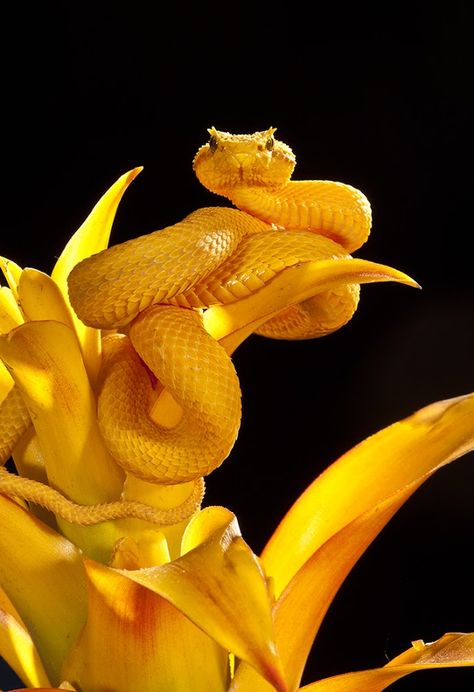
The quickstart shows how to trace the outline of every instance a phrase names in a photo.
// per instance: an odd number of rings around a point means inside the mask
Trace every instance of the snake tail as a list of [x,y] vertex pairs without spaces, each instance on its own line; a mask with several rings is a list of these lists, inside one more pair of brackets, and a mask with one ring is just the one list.
[[52,512],[58,517],[70,523],[85,526],[93,525],[107,521],[130,518],[139,519],[160,525],[172,525],[180,522],[188,518],[200,507],[204,494],[204,480],[200,478],[195,479],[193,491],[187,499],[179,505],[165,510],[135,501],[119,501],[94,505],[81,505],[73,502],[56,490],[37,481],[15,475],[4,469],[0,469],[0,494],[18,498],[39,505]]

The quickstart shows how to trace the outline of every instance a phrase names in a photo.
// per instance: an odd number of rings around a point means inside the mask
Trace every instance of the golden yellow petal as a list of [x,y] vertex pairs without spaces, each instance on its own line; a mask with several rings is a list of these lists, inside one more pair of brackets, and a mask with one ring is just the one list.
[[[301,690],[307,692],[370,692],[379,692],[401,678],[413,672],[429,669],[470,666],[474,666],[474,633],[465,634],[459,633],[449,633],[432,643],[426,645],[422,642],[414,642],[413,647],[391,661],[384,667],[339,675],[304,686]],[[420,686],[424,678],[420,677]]]
[[151,568],[126,573],[128,577],[166,599],[215,640],[226,650],[247,661],[253,666],[279,690],[286,690],[274,641],[270,598],[265,577],[258,561],[241,537],[235,516],[223,507],[208,507],[192,518],[183,538],[183,557],[157,568]]
[[277,597],[304,562],[328,539],[356,518],[399,490],[470,450],[474,445],[474,393],[463,397],[435,403],[373,435],[345,454],[314,481],[300,497],[286,515],[263,551],[262,558],[267,572],[274,580]]
[[87,623],[63,668],[63,677],[84,690],[112,690],[116,692],[155,692],[160,689],[176,692],[224,692],[228,687],[229,666],[227,652],[196,626],[168,601],[150,590],[127,578],[126,572],[122,573],[88,560],[86,565],[89,582],[89,613]]
[[250,296],[228,305],[215,305],[204,312],[204,324],[207,331],[218,340],[228,353],[232,353],[240,343],[268,319],[287,307],[303,301],[317,294],[343,284],[361,284],[386,281],[395,281],[416,287],[419,285],[406,274],[387,266],[359,259],[329,259],[306,263],[283,270],[265,286]]
[[88,372],[94,382],[100,365],[100,331],[87,327],[75,316],[69,302],[67,283],[67,278],[73,267],[83,259],[102,250],[107,247],[114,218],[121,199],[128,186],[141,171],[142,167],[138,167],[121,176],[107,191],[96,204],[89,215],[81,226],[71,238],[58,259],[52,272],[52,277],[59,287],[72,314],[75,326],[81,345]]
[[61,679],[59,675],[61,663],[80,630],[86,618],[86,583],[81,554],[70,542],[53,531],[15,503],[0,495],[0,524],[2,528],[0,535],[0,584],[18,612],[31,635],[50,680],[55,684]]
[[[21,390],[36,430],[50,484],[76,502],[83,504],[93,504],[118,499],[123,485],[123,473],[117,466],[106,448],[99,431],[96,414],[96,402],[85,370],[77,340],[72,330],[59,322],[43,321],[25,323],[8,334],[0,337],[0,355],[11,370],[16,383]],[[90,554],[105,560],[109,557],[108,553],[118,537],[115,528],[110,523],[88,528],[73,526],[62,522],[63,531]]]
[[[308,653],[327,609],[349,571],[373,539],[410,495],[439,467],[471,449],[474,444],[474,394],[458,399],[437,403],[371,437],[340,459],[312,484],[288,513],[264,552],[264,563],[270,576],[274,577],[278,600],[274,609],[276,639],[291,690],[298,686]],[[246,666],[238,666],[235,689],[267,689]]]
[[20,617],[7,595],[0,586],[0,655],[25,683],[36,688],[41,685],[46,685],[50,684],[37,650],[32,639]]

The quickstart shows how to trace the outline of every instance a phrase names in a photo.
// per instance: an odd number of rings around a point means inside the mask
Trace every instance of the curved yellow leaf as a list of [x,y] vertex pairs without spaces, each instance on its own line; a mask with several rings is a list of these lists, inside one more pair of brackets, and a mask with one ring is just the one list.
[[96,204],[82,225],[70,239],[57,261],[52,272],[52,279],[57,283],[72,314],[75,326],[82,349],[87,369],[94,383],[100,365],[100,331],[85,326],[76,316],[69,302],[67,283],[67,278],[73,267],[83,259],[102,250],[107,247],[114,218],[119,204],[124,193],[129,185],[141,171],[143,167],[138,167],[121,176],[107,191]]
[[[360,517],[330,539],[304,564],[278,600],[274,608],[275,635],[290,691],[298,688],[303,670],[316,633],[334,597],[351,568],[373,539],[420,483],[403,490]],[[230,692],[271,692],[271,687],[248,666],[241,663],[238,667]]]
[[[457,399],[436,403],[373,436],[346,454],[313,483],[288,513],[264,552],[267,573],[275,579],[278,598],[274,608],[275,632],[277,642],[290,690],[298,686],[310,648],[325,614],[340,586],[352,567],[374,538],[411,494],[438,468],[474,447],[474,394]],[[232,690],[267,692],[267,688],[246,665],[239,665]]]
[[25,683],[36,688],[41,685],[46,685],[50,684],[37,650],[23,622],[7,595],[0,586],[0,655]]
[[21,274],[18,286],[18,293],[19,301],[26,319],[31,321],[36,320],[54,320],[62,323],[74,330],[74,326],[72,316],[61,292],[57,284],[46,274],[36,269],[26,268]]
[[165,598],[223,647],[251,664],[279,690],[286,690],[274,641],[270,598],[265,578],[258,561],[241,537],[235,516],[224,507],[208,507],[192,518],[183,538],[183,557],[157,568],[149,568],[126,573],[129,578]]
[[95,399],[86,374],[78,345],[73,332],[65,325],[52,321],[25,323],[5,336],[0,337],[0,356],[8,366],[17,385],[21,390],[33,420],[40,442],[50,483],[75,501],[90,504],[116,499],[120,494],[123,484],[123,473],[119,470],[106,449],[98,429]]
[[167,600],[128,578],[125,571],[120,572],[91,561],[86,561],[89,589],[88,621],[62,670],[63,677],[85,690],[113,690],[117,692],[169,690],[176,692],[210,692],[226,692],[229,676],[227,652],[197,627]]
[[435,642],[426,645],[422,642],[414,642],[413,647],[391,661],[385,667],[339,675],[304,686],[301,690],[307,692],[361,692],[380,692],[401,678],[413,672],[429,669],[470,666],[474,666],[474,633],[465,634],[461,633],[448,633]]
[[470,450],[474,447],[474,393],[463,397],[435,403],[369,437],[344,455],[315,480],[298,499],[282,521],[263,551],[262,558],[266,571],[273,578],[277,597],[304,563],[323,543],[353,520],[402,488]]
[[[77,340],[71,329],[58,321],[27,322],[0,338],[0,356],[8,366],[22,394],[31,416],[39,441],[50,485],[61,491],[74,501],[83,504],[92,504],[119,499],[122,488],[124,475],[108,452],[99,431],[96,413],[96,403],[83,362]],[[118,537],[116,528],[111,522],[93,527],[80,527],[60,522],[63,532],[91,555],[107,561],[112,546]]]
[[[12,455],[17,472],[22,476],[46,484],[48,483],[43,457],[38,438],[33,427],[32,425],[22,436],[15,446]],[[31,504],[29,510],[42,521],[55,530],[57,530],[57,523],[54,515],[50,512],[39,505]]]
[[282,309],[303,301],[319,293],[341,285],[354,283],[361,284],[388,281],[395,281],[419,288],[417,283],[406,274],[387,266],[360,259],[342,259],[328,259],[305,263],[283,270],[265,286],[248,297],[227,305],[215,305],[206,310],[203,317],[206,330],[231,354],[239,344],[262,324]]
[[131,183],[143,169],[143,167],[136,167],[119,177],[115,183],[107,190],[94,207],[89,215],[81,226],[69,240],[57,261],[52,272],[52,278],[60,287],[65,297],[67,297],[67,277],[74,266],[83,259],[102,250],[107,247],[112,226],[118,206],[126,190]]
[[[357,500],[347,488],[350,476],[339,477],[339,493],[346,496],[346,507],[339,505],[342,518],[337,522],[326,509],[327,516],[322,533],[332,519],[332,527],[343,526],[324,542],[324,534],[316,549],[287,585],[275,607],[275,624],[277,640],[288,676],[297,684],[300,679],[306,659],[320,624],[338,589],[354,564],[370,543],[404,502],[434,471],[474,446],[474,395],[447,402],[439,402],[415,414],[408,419],[379,433],[357,447],[342,458],[343,471],[352,470],[352,485],[357,485],[354,474],[364,472],[360,467],[345,466],[348,456],[355,455],[360,463],[365,459],[365,472],[369,474],[373,464],[384,470],[381,476],[371,481],[370,476],[366,478],[367,486],[373,482],[379,487],[375,495],[368,487],[357,487],[358,491],[366,497]],[[356,518],[344,525],[351,513]]]
[[23,316],[18,306],[17,301],[11,289],[5,286],[0,286],[0,333],[6,333],[20,324],[24,321]]
[[55,684],[61,679],[59,675],[61,663],[84,623],[86,616],[86,580],[80,551],[66,539],[60,536],[29,513],[10,500],[0,495],[0,556],[0,584],[31,634],[49,678]]

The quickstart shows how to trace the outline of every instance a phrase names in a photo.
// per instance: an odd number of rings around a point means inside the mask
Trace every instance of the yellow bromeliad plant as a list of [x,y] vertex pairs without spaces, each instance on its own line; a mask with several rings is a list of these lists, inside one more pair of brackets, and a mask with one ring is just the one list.
[[[0,317],[1,396],[0,451],[4,462],[12,453],[16,473],[0,470],[0,653],[29,688],[106,692],[209,691],[250,692],[298,690],[307,657],[331,601],[356,560],[404,502],[438,468],[474,448],[474,394],[434,404],[368,438],[336,462],[310,485],[283,519],[259,559],[241,537],[236,517],[224,507],[200,507],[204,490],[201,477],[213,469],[201,466],[199,475],[170,476],[157,483],[151,456],[149,475],[143,478],[113,445],[121,431],[109,432],[99,420],[105,371],[118,359],[120,373],[128,367],[117,354],[128,339],[116,325],[110,327],[102,351],[101,329],[83,324],[69,302],[67,279],[75,264],[106,247],[117,205],[138,169],[121,177],[102,198],[57,261],[51,276],[2,260],[8,287],[1,288]],[[393,280],[414,284],[407,276],[390,268],[332,253],[287,264],[252,291],[206,309],[168,302],[164,315],[182,311],[199,325],[196,338],[210,338],[229,354],[249,334],[270,318],[318,293],[328,299],[343,288],[370,281]],[[432,644],[417,643],[382,668],[349,673],[315,682],[302,688],[309,691],[380,690],[408,673],[432,667],[474,665],[474,634],[447,634]],[[151,393],[145,403],[173,449],[186,447],[174,434],[182,425],[182,410],[160,381],[139,360],[128,388],[143,375]],[[232,445],[234,431],[225,451],[219,450],[219,464]],[[183,334],[170,347],[176,353]],[[208,367],[204,364],[187,368],[192,372]],[[154,345],[164,354],[167,344]],[[99,286],[91,285],[88,292],[95,294]]]

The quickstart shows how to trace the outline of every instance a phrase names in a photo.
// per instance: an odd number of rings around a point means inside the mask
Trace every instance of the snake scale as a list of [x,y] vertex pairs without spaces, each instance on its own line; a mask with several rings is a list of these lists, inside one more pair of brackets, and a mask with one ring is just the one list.
[[[241,413],[239,380],[229,355],[203,327],[202,309],[217,304],[229,304],[258,291],[284,270],[302,263],[334,258],[347,258],[367,240],[371,225],[371,208],[365,196],[350,185],[328,181],[292,181],[295,157],[290,147],[274,138],[275,128],[247,135],[234,135],[211,128],[209,141],[199,149],[192,164],[198,179],[207,189],[230,200],[235,207],[211,207],[199,209],[176,224],[107,249],[80,262],[68,276],[70,303],[85,325],[117,332],[103,338],[103,360],[98,397],[98,416],[102,434],[115,460],[129,473],[144,480],[162,484],[175,484],[202,478],[222,463],[232,448],[239,429]],[[282,339],[303,339],[326,335],[348,322],[358,305],[359,285],[350,284],[319,294],[280,312],[257,330],[259,334]],[[149,416],[151,399],[166,390],[174,405],[172,421],[154,420]],[[28,421],[16,414],[17,425],[0,451],[4,462]],[[19,399],[16,394],[6,398],[0,410],[4,427]]]

